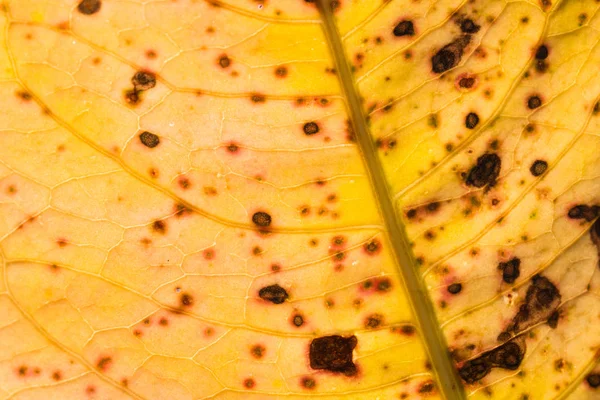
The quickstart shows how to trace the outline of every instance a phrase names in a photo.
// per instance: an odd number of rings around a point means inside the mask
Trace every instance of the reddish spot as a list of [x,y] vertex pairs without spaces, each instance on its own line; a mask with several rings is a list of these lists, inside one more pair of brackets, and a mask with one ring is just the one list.
[[368,255],[373,256],[381,252],[382,246],[381,242],[377,239],[373,239],[363,245],[364,250]]
[[151,319],[149,318],[147,318],[143,320],[143,324],[146,325],[150,325],[151,321]]
[[159,177],[159,171],[155,168],[150,168],[148,172],[151,178],[155,179]]
[[41,373],[41,369],[39,367],[35,367],[33,371],[35,375],[39,375]]
[[250,349],[251,354],[254,358],[261,359],[264,355],[266,351],[266,349],[263,345],[259,344],[255,344],[257,345],[252,346],[251,351]]
[[331,246],[334,247],[338,248],[343,246],[345,245],[347,240],[344,236],[340,235],[336,235],[338,236],[334,236],[331,241]]
[[163,326],[167,326],[168,324],[168,320],[164,317],[159,320],[159,325]]
[[126,387],[128,386],[129,382],[127,378],[123,378],[121,381],[121,384]]
[[62,375],[61,371],[57,371],[59,370],[55,371],[54,371],[52,375],[52,379],[55,381],[60,381],[62,379]]
[[141,244],[145,247],[147,247],[152,243],[151,239],[147,238],[142,238],[140,241]]
[[214,329],[211,327],[206,327],[204,331],[204,335],[207,337],[211,337],[214,333]]
[[58,246],[62,248],[66,246],[68,243],[66,239],[62,238],[58,239],[57,242]]
[[95,386],[91,385],[88,385],[86,388],[86,394],[91,395],[97,392]]
[[133,331],[134,336],[139,337],[143,336],[142,335],[142,334],[141,330],[137,329]]
[[334,267],[334,271],[339,272],[343,271],[344,267],[344,265],[342,264],[336,264]]
[[239,146],[235,143],[229,143],[226,148],[229,153],[237,153],[239,150]]
[[158,56],[157,55],[156,51],[150,49],[146,51],[146,57],[150,59],[154,59]]
[[192,210],[183,204],[179,203],[174,206],[174,212],[176,217],[182,217],[191,213],[192,213]]
[[316,185],[319,186],[324,186],[326,183],[326,181],[320,178],[318,178],[315,182]]
[[158,220],[156,221],[154,221],[152,225],[152,229],[157,233],[165,235],[164,234],[166,233],[167,229],[167,227],[164,221]]
[[214,249],[207,249],[203,251],[203,256],[205,260],[211,260],[215,258],[215,253]]
[[57,27],[60,30],[68,30],[69,28],[69,22],[67,21],[65,21],[58,24]]
[[244,387],[248,389],[253,389],[256,385],[256,384],[253,378],[246,378],[243,383]]
[[300,207],[300,214],[305,217],[310,215],[310,207],[306,205]]
[[180,177],[178,181],[179,186],[183,189],[187,189],[191,187],[191,184],[190,180],[186,177]]
[[28,367],[23,365],[18,368],[16,372],[18,376],[25,376],[27,374],[28,368]]
[[392,332],[396,333],[400,333],[409,336],[411,336],[415,334],[416,330],[413,326],[409,325],[403,325],[399,327],[396,327],[398,326],[391,328]]
[[111,357],[101,357],[97,362],[96,366],[97,366],[98,369],[104,372],[105,371],[109,368],[113,361]]
[[274,262],[271,266],[271,271],[274,272],[279,272],[281,270],[281,266],[279,264],[275,263]]

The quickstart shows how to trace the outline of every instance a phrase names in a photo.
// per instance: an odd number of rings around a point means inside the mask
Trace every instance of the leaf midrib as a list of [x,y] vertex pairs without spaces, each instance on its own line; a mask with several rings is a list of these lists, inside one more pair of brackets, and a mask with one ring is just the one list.
[[317,4],[323,23],[323,28],[336,68],[340,84],[346,99],[349,114],[357,144],[361,152],[366,171],[372,186],[378,208],[384,221],[391,249],[399,272],[403,279],[406,291],[424,343],[435,373],[439,390],[444,398],[460,400],[466,399],[463,388],[450,357],[444,335],[438,323],[433,305],[430,300],[424,283],[420,278],[408,244],[408,240],[404,226],[394,208],[388,184],[363,112],[359,94],[335,23],[329,0],[318,0]]

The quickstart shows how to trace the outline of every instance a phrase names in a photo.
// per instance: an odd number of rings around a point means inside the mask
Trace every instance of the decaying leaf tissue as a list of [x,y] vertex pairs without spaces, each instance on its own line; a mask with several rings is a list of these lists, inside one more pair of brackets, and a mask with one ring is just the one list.
[[140,400],[399,399],[600,400],[600,51],[600,2],[595,0],[334,0],[0,0],[0,399],[23,400]]

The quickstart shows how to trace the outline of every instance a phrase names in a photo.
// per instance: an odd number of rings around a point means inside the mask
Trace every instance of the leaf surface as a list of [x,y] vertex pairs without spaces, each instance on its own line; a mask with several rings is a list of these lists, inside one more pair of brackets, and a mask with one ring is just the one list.
[[600,57],[597,2],[414,1],[188,0],[5,0],[2,5],[0,176],[0,247],[3,271],[0,282],[0,399],[302,399],[422,399],[594,399],[599,394],[600,291],[598,214]]

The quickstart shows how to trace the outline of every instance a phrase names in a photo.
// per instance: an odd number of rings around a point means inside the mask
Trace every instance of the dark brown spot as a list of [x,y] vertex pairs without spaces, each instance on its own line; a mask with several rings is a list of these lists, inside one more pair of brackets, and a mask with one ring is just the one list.
[[301,327],[304,323],[304,319],[302,315],[300,314],[294,314],[292,317],[292,321],[293,325],[297,327]]
[[466,181],[466,185],[481,188],[487,185],[491,187],[495,185],[498,176],[501,168],[501,159],[496,153],[487,153],[477,158],[477,164],[470,169]]
[[62,378],[62,373],[59,371],[54,371],[52,375],[52,379],[55,381],[60,381]]
[[313,122],[307,122],[309,123],[305,123],[303,127],[304,133],[308,136],[313,135],[319,132],[319,127],[317,123]]
[[464,48],[471,42],[471,35],[464,35],[441,48],[435,55],[431,57],[432,71],[439,74],[445,72],[454,67],[460,62],[463,54]]
[[504,344],[495,349],[485,353],[475,359],[466,362],[459,370],[459,374],[464,381],[471,384],[477,382],[488,374],[493,367],[497,367],[512,370],[516,370],[519,366],[524,356],[524,344],[520,345],[515,341],[511,341]]
[[531,174],[536,177],[541,175],[546,171],[548,167],[548,163],[546,161],[542,160],[537,160],[531,165],[530,170]]
[[305,388],[310,390],[315,388],[316,386],[316,381],[311,377],[303,377],[301,380],[301,386]]
[[256,225],[260,227],[266,227],[270,226],[272,220],[271,216],[268,213],[260,211],[255,213],[254,213],[252,217],[252,222]]
[[429,393],[433,392],[435,388],[435,385],[433,381],[426,381],[419,387],[418,392],[422,394]]
[[194,301],[192,296],[191,295],[187,293],[183,293],[180,297],[180,302],[182,306],[187,307],[192,306]]
[[156,86],[156,78],[154,74],[150,72],[144,71],[138,71],[132,78],[131,80],[134,86],[134,91],[142,91],[150,89]]
[[596,218],[600,211],[600,207],[595,205],[591,206],[581,204],[573,207],[568,211],[568,217],[572,219],[584,219],[589,222]]
[[140,92],[134,89],[135,90],[127,90],[125,93],[125,102],[131,105],[135,105],[139,103],[141,99],[139,94]]
[[466,116],[465,122],[465,126],[469,129],[474,129],[477,125],[479,122],[479,118],[477,114],[472,112]]
[[110,357],[103,357],[99,359],[96,365],[98,369],[102,371],[106,371],[106,370],[112,362],[112,358]]
[[383,323],[384,319],[383,315],[379,314],[373,314],[369,316],[366,319],[364,324],[365,328],[374,329],[380,327]]
[[86,15],[91,15],[98,12],[100,10],[101,6],[101,0],[83,0],[79,3],[78,7],[78,11],[83,14]]
[[243,384],[245,388],[250,389],[254,388],[256,384],[253,378],[248,378],[244,380]]
[[152,225],[152,229],[156,232],[160,234],[165,234],[167,230],[167,227],[164,221],[158,220],[156,221],[154,221]]
[[218,63],[221,67],[222,68],[227,68],[231,65],[231,61],[228,57],[227,55],[223,55],[219,57],[218,62]]
[[558,322],[560,315],[558,311],[556,311],[547,319],[546,323],[553,329],[554,329],[558,326]]
[[153,148],[159,145],[160,143],[160,139],[157,135],[147,131],[143,131],[139,136],[139,139],[143,145],[144,145],[149,148]]
[[373,255],[377,253],[378,253],[381,248],[381,244],[379,240],[375,239],[372,239],[363,246],[363,247],[368,254]]
[[25,101],[29,101],[32,99],[32,95],[29,92],[25,91],[17,91],[16,95],[20,98]]
[[25,376],[28,370],[28,367],[26,366],[20,366],[17,371],[17,374],[20,376]]
[[404,20],[402,21],[401,21],[394,27],[393,31],[393,35],[397,37],[408,36],[414,36],[415,32],[414,30],[414,26],[412,21]]
[[283,78],[287,76],[288,74],[288,69],[284,66],[280,66],[275,69],[275,75],[278,77]]
[[592,388],[596,389],[596,388],[600,387],[600,374],[598,373],[592,373],[588,375],[585,377],[587,384]]
[[463,77],[458,81],[458,85],[460,88],[469,89],[473,87],[476,81],[477,80],[473,77]]
[[548,49],[545,45],[541,45],[541,47],[540,45],[536,51],[535,56],[535,58],[538,60],[544,60],[548,57],[549,53]]
[[313,369],[320,369],[343,374],[349,376],[356,374],[357,369],[352,359],[352,353],[358,342],[356,336],[344,337],[337,335],[332,335],[313,339],[310,345],[309,353],[310,367]]
[[251,101],[255,103],[263,103],[266,101],[266,97],[264,95],[260,94],[252,94],[251,97]]
[[476,33],[480,30],[480,26],[470,19],[465,19],[460,22],[460,28],[463,33],[472,34]]
[[391,283],[389,279],[385,278],[382,278],[377,284],[377,291],[383,292],[388,291],[391,287]]
[[516,279],[520,276],[520,264],[521,262],[519,258],[514,257],[510,260],[505,262],[498,263],[498,270],[502,271],[502,275],[503,281],[510,284],[514,283]]
[[527,101],[527,107],[530,109],[535,109],[541,106],[542,105],[542,101],[540,97],[536,95],[529,97]]
[[259,359],[263,357],[266,351],[266,348],[263,346],[259,344],[255,345],[251,348],[251,353],[254,357]]
[[259,290],[259,297],[264,300],[269,301],[275,304],[282,304],[286,300],[287,300],[289,296],[286,290],[277,284],[264,287]]
[[462,284],[460,283],[453,283],[447,287],[447,291],[452,294],[457,294],[461,292],[462,288]]

